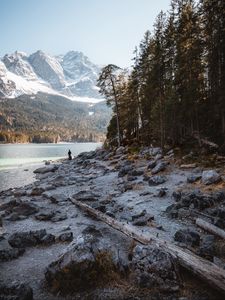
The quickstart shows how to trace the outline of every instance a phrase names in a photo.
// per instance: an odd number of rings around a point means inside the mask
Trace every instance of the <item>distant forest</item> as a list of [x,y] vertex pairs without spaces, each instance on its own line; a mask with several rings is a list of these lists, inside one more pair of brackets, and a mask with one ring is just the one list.
[[[112,111],[106,107],[104,102],[96,104],[91,107],[86,103],[74,102],[60,96],[39,93],[34,96],[26,95],[22,95],[15,99],[5,99],[0,102],[0,143],[56,143],[60,141],[77,142],[95,142],[104,141],[106,128]],[[92,111],[93,115],[89,115],[89,111]]]
[[211,141],[219,145],[221,151],[225,152],[225,0],[203,0],[199,1],[189,0],[172,0],[168,13],[160,12],[156,19],[153,32],[146,32],[139,46],[135,49],[134,54],[132,70],[125,71],[114,65],[109,65],[103,68],[98,81],[101,93],[107,100],[108,104],[112,106],[114,113],[108,129],[107,137],[110,144],[124,144],[136,141],[137,143],[146,144],[154,143],[162,146],[169,145],[182,145],[188,140],[196,140],[200,145],[202,140]]

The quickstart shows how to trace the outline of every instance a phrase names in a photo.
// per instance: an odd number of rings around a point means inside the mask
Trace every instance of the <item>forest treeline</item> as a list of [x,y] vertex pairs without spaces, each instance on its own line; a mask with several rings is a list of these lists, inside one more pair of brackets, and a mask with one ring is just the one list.
[[[104,103],[99,103],[89,107],[88,104],[84,103],[73,102],[60,96],[39,93],[35,95],[22,95],[14,99],[8,99],[0,100],[0,143],[56,143],[60,141],[77,142],[90,142],[103,141],[105,138],[105,131],[112,111],[106,107]],[[90,109],[93,114],[89,115]]]
[[102,69],[98,82],[100,93],[106,97],[108,104],[112,106],[114,113],[108,128],[107,141],[112,144],[124,144],[136,141],[142,144],[149,144],[154,143],[162,146],[169,145],[182,145],[188,139],[196,138],[200,144],[202,138],[218,144],[221,150],[225,151],[225,34],[225,0],[203,0],[199,1],[189,0],[172,0],[168,13],[160,12],[156,19],[153,32],[147,31],[144,36],[139,46],[135,49],[132,70],[125,71],[114,65],[108,65]]

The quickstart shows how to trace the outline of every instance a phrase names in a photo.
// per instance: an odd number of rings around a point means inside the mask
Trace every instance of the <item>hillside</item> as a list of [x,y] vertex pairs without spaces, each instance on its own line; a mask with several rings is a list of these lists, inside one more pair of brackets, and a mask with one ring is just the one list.
[[26,95],[22,95],[14,99],[5,99],[0,102],[0,142],[54,142],[62,140],[65,141],[99,141],[103,139],[111,112],[107,107],[104,102],[97,104],[91,104],[79,102],[73,102],[61,96],[39,93],[34,96]]

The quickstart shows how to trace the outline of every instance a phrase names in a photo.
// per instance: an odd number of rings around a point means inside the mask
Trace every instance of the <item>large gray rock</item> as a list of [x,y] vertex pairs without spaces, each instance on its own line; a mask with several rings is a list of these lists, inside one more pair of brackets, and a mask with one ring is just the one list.
[[167,180],[166,176],[156,175],[155,176],[151,176],[148,180],[148,182],[150,186],[154,186],[162,184],[166,182]]
[[4,211],[5,219],[13,221],[20,220],[22,220],[31,215],[37,213],[39,209],[38,208],[35,204],[25,201],[21,201],[15,200],[17,201],[9,201],[4,204],[0,207],[0,211]]
[[112,246],[105,241],[101,233],[96,228],[89,228],[73,242],[68,246],[63,255],[58,259],[50,264],[47,268],[45,273],[45,277],[48,284],[53,290],[65,293],[70,293],[74,291],[82,290],[90,288],[94,288],[100,285],[107,283],[112,279],[113,273],[117,271],[116,263],[113,259],[115,253]]
[[211,185],[209,184],[217,183],[221,180],[221,176],[214,170],[210,170],[208,171],[203,171],[202,176],[202,183],[206,185]]
[[39,174],[44,174],[50,172],[55,172],[58,168],[58,166],[56,165],[50,165],[48,166],[39,168],[35,170],[34,169],[34,173]]
[[161,171],[165,170],[165,169],[167,165],[167,163],[162,161],[159,161],[156,165],[152,170],[151,172],[153,175],[159,173]]
[[24,248],[38,245],[39,244],[48,244],[51,242],[49,241],[54,242],[54,239],[48,234],[47,233],[45,229],[40,230],[25,232],[18,232],[11,235],[8,240],[9,244],[13,247],[18,248]]
[[192,174],[187,177],[187,182],[189,183],[193,183],[199,180],[200,178],[201,180],[202,175],[198,174]]
[[99,199],[99,195],[95,193],[94,193],[91,191],[81,191],[77,193],[72,196],[75,200],[82,201],[95,201]]
[[156,288],[160,291],[168,292],[179,291],[179,282],[177,274],[175,269],[175,265],[172,257],[167,253],[154,246],[143,246],[139,245],[134,248],[132,255],[131,268],[134,272],[135,276],[135,283],[142,288]]
[[175,233],[174,240],[184,244],[188,246],[199,246],[200,242],[200,235],[195,231],[194,231],[187,229],[183,229],[179,230]]
[[14,283],[9,285],[1,284],[0,285],[0,299],[3,300],[33,300],[33,291],[30,287],[29,285],[25,284],[18,283]]
[[[0,241],[0,262],[4,261],[8,261],[16,258],[23,254],[25,250],[23,248],[17,249],[19,248],[12,248],[9,244],[7,240],[3,238],[1,238]],[[1,300],[1,296],[0,298]]]
[[122,166],[119,171],[118,176],[119,177],[123,177],[134,170],[133,168],[134,168],[131,164],[127,164],[129,165]]
[[36,215],[35,216],[36,219],[40,221],[49,221],[56,222],[61,221],[67,219],[67,214],[60,211],[58,211],[46,209],[47,210],[42,211]]

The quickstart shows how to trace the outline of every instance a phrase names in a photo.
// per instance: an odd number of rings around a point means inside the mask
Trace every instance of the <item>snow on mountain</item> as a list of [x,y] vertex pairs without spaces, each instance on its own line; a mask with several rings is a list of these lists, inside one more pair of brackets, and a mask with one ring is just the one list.
[[68,81],[69,80],[75,80],[77,81],[81,79],[81,78],[88,77],[90,80],[95,81],[98,76],[99,71],[100,71],[99,67],[90,62],[90,61],[87,56],[85,56],[82,52],[74,51],[69,51],[61,60],[61,64],[64,70],[65,75]]
[[11,72],[15,74],[23,77],[30,80],[37,80],[37,76],[34,71],[32,67],[27,60],[29,58],[28,57],[25,53],[16,51],[16,52],[10,55],[7,54],[4,56],[2,61],[3,61],[7,69]]
[[0,61],[0,97],[6,97],[12,94],[13,92],[16,88],[15,82],[10,80],[7,75],[7,71],[8,72],[3,62]]
[[82,52],[74,51],[70,51],[65,55],[51,56],[39,50],[29,56],[25,53],[17,51],[11,55],[7,54],[0,61],[0,97],[8,97],[13,98],[23,94],[35,94],[38,92],[61,95],[75,101],[91,102],[95,103],[103,100],[100,97],[96,83],[100,69],[97,65],[93,64]]
[[55,57],[52,57],[43,52],[39,50],[39,51],[36,52],[29,56],[29,61],[38,76],[40,77],[44,80],[50,83],[52,87],[58,90],[64,87],[65,87],[66,84],[62,67]]

